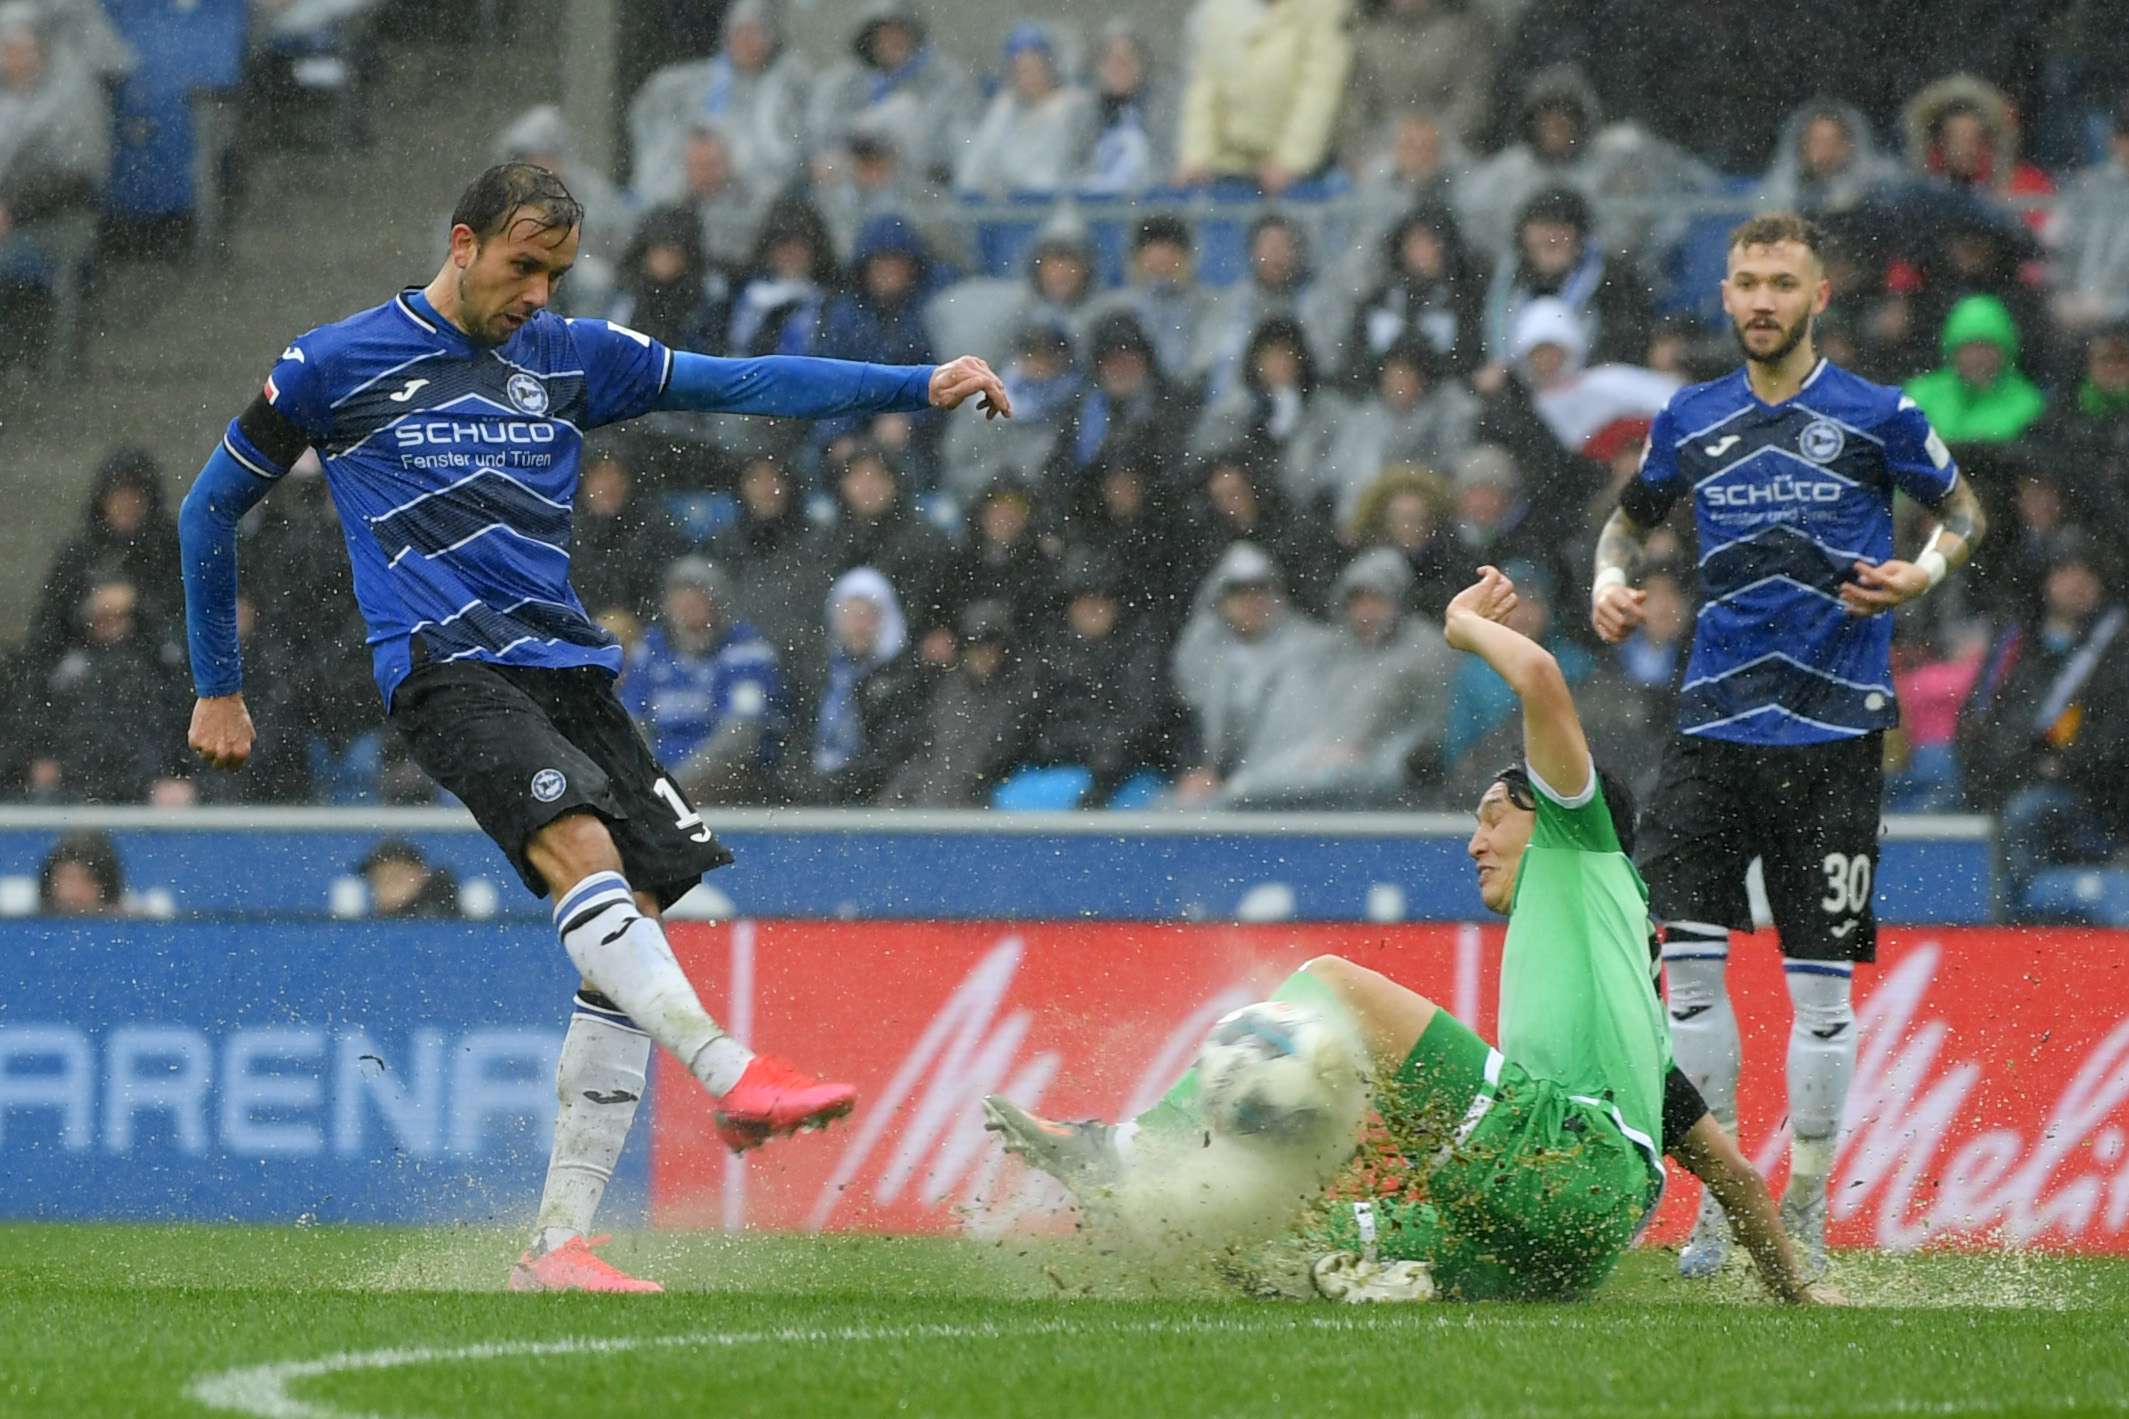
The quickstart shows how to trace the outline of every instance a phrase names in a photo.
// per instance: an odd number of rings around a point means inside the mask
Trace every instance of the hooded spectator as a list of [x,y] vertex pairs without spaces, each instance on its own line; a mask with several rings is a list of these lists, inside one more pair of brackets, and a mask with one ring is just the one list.
[[705,251],[701,226],[695,214],[684,207],[669,207],[650,212],[639,225],[621,261],[616,298],[608,318],[654,338],[670,348],[712,354],[720,351],[730,316],[730,281]]
[[919,636],[951,622],[951,609],[943,601],[942,575],[951,561],[951,545],[945,536],[918,512],[904,492],[900,470],[894,457],[876,443],[860,442],[847,453],[834,478],[838,505],[836,521],[816,532],[813,559],[830,573],[841,574],[860,568],[873,568],[897,589],[897,621],[906,613]]
[[158,642],[174,636],[182,612],[177,600],[181,590],[176,528],[166,509],[162,470],[154,456],[144,449],[123,445],[107,453],[97,468],[80,527],[62,546],[42,579],[42,590],[22,647],[33,675],[49,669],[67,649],[85,644],[80,611],[94,580],[109,577],[124,579],[134,590],[133,619],[144,635]]
[[1410,579],[1409,605],[1430,622],[1440,620],[1453,596],[1470,582],[1469,561],[1461,549],[1455,531],[1454,501],[1448,480],[1432,470],[1411,465],[1388,466],[1363,493],[1346,524],[1345,543],[1356,550],[1388,548],[1404,559]]
[[1030,251],[1026,269],[1027,283],[1012,317],[1017,323],[1040,321],[1063,328],[1070,335],[1075,349],[1083,347],[1095,315],[1095,301],[1098,293],[1091,236],[1085,223],[1070,208],[1061,208],[1044,223]]
[[656,607],[663,569],[684,551],[685,544],[671,520],[639,476],[633,458],[634,444],[595,442],[585,453],[578,489],[572,535],[571,584],[594,620],[618,610],[640,623],[647,622]]
[[1411,576],[1401,555],[1379,547],[1356,556],[1334,586],[1335,617],[1331,629],[1296,649],[1294,672],[1278,678],[1268,691],[1235,769],[1220,786],[1218,802],[1234,807],[1367,807],[1394,804],[1405,790],[1408,759],[1438,759],[1453,658],[1438,629],[1405,611]]
[[628,121],[635,188],[645,201],[659,204],[678,197],[684,150],[691,129],[702,118],[716,121],[727,143],[733,168],[757,191],[776,191],[797,174],[801,165],[805,107],[812,79],[804,57],[786,45],[777,0],[737,0],[724,12],[722,48],[714,57],[667,66],[652,73],[629,106]]
[[[22,325],[19,294],[12,289],[32,273],[47,272],[51,257],[38,236],[39,224],[51,218],[94,212],[108,179],[111,161],[110,120],[106,95],[88,65],[70,48],[54,45],[37,6],[14,0],[0,6],[0,325]],[[0,347],[0,364],[8,354]]]
[[911,735],[928,688],[908,653],[908,630],[895,594],[885,577],[871,567],[859,567],[841,576],[831,588],[827,604],[827,668],[811,746],[810,773],[801,777],[801,797],[820,802],[853,804],[872,801],[910,755]]
[[670,204],[688,211],[697,221],[702,248],[708,258],[729,273],[744,270],[752,251],[767,206],[765,190],[734,167],[730,133],[721,121],[703,115],[691,122],[681,153],[683,183]]
[[1091,378],[1076,407],[1074,421],[1058,451],[1071,472],[1081,473],[1128,445],[1157,468],[1170,468],[1178,463],[1198,412],[1195,399],[1164,377],[1152,343],[1133,315],[1119,309],[1102,317],[1090,331],[1087,346]]
[[1032,747],[1038,712],[1039,685],[1024,660],[1011,609],[1003,602],[985,600],[968,605],[959,619],[959,656],[954,668],[937,678],[911,735],[910,754],[880,794],[882,804],[937,808],[986,807],[994,790],[1026,759]]
[[1420,209],[1449,211],[1456,197],[1460,176],[1470,164],[1469,153],[1453,138],[1444,134],[1439,119],[1423,110],[1408,109],[1390,119],[1378,150],[1348,160],[1356,172],[1354,202],[1358,215],[1344,276],[1348,289],[1366,291],[1380,284],[1396,268],[1399,251],[1392,249],[1384,260],[1383,240],[1411,214]]
[[1445,373],[1431,348],[1415,339],[1393,344],[1378,360],[1371,390],[1345,415],[1328,454],[1338,519],[1345,521],[1385,468],[1397,463],[1451,468],[1473,444],[1480,404],[1467,388]]
[[2019,330],[2003,303],[1990,295],[1967,296],[1953,307],[1944,324],[1939,344],[1947,364],[1908,382],[1904,391],[1922,410],[1938,434],[1948,443],[2007,441],[2019,437],[2043,412],[2046,397],[2019,369]]
[[1174,91],[1155,76],[1153,56],[1137,26],[1126,16],[1106,22],[1097,38],[1093,68],[1095,81],[1092,143],[1075,185],[1082,191],[1106,195],[1132,193],[1160,184],[1172,170],[1171,141],[1176,122]]
[[775,204],[764,218],[744,282],[735,300],[727,353],[738,358],[814,353],[822,311],[838,279],[832,242],[819,212],[802,200],[786,199]]
[[1349,163],[1377,139],[1393,115],[1401,110],[1416,110],[1436,117],[1457,143],[1475,143],[1482,138],[1490,104],[1497,38],[1485,15],[1463,0],[1361,0],[1353,30],[1354,60],[1342,115],[1343,151]]
[[1282,318],[1298,325],[1315,362],[1333,369],[1344,321],[1336,293],[1315,283],[1307,234],[1297,222],[1275,211],[1257,218],[1248,233],[1249,269],[1247,279],[1233,283],[1220,296],[1201,333],[1206,343],[1193,356],[1193,363],[1207,370],[1206,398],[1215,404],[1243,382],[1243,355],[1265,322]]
[[1166,772],[1172,765],[1177,710],[1168,688],[1168,673],[1161,641],[1144,621],[1133,618],[1125,599],[1132,585],[1125,568],[1100,551],[1077,547],[1067,554],[1063,578],[1064,606],[1048,636],[1040,664],[1037,727],[1028,762],[1047,767],[1079,766],[1091,773],[1090,801],[1102,802],[1136,772]]
[[1794,211],[1821,222],[1853,213],[1897,184],[1902,177],[1898,161],[1880,152],[1868,119],[1852,105],[1831,98],[1816,98],[1794,109],[1784,121],[1774,159],[1763,178],[1759,196],[1764,205],[1776,210]]
[[1068,568],[1074,555],[1087,555],[1120,569],[1125,610],[1130,617],[1150,623],[1165,635],[1173,632],[1186,618],[1195,583],[1180,572],[1184,541],[1173,504],[1173,489],[1145,447],[1126,443],[1080,476],[1052,484],[1056,497],[1045,520],[1049,535],[1070,550],[1064,559]]
[[941,602],[957,611],[982,602],[1006,605],[1012,613],[1017,643],[1028,644],[1053,619],[1058,601],[1056,568],[1035,535],[1033,497],[1022,484],[1001,478],[988,485],[966,512],[967,544],[953,555],[952,565],[945,573]]
[[179,777],[186,716],[181,660],[174,647],[163,645],[142,631],[137,620],[138,590],[120,574],[94,577],[77,611],[82,635],[34,685],[32,736],[38,746],[30,767],[31,796],[48,801],[122,804],[191,802],[191,787]]
[[[2008,98],[2000,89],[1971,73],[1959,73],[1933,82],[1914,95],[1901,112],[1909,162],[1915,171],[1977,198],[2003,200],[2051,195],[2056,187],[2044,171],[2020,157],[2018,126]],[[2026,220],[2037,232],[2047,220],[2045,211],[2028,212]]]
[[1288,501],[1324,517],[1340,493],[1329,456],[1343,423],[1347,402],[1323,383],[1300,324],[1286,317],[1270,317],[1253,333],[1243,353],[1241,384],[1237,392],[1208,410],[1191,442],[1199,448],[1241,445],[1264,466],[1275,471]]
[[[852,58],[827,72],[819,81],[811,101],[808,130],[816,135],[847,135],[861,117],[877,132],[891,135],[896,149],[918,174],[943,186],[950,181],[954,161],[978,113],[979,96],[967,72],[934,44],[916,6],[906,0],[873,0],[863,11],[851,42]],[[834,154],[816,161],[816,178],[824,162],[832,166]]]
[[1589,201],[1572,189],[1558,188],[1539,193],[1525,204],[1517,217],[1513,252],[1496,269],[1486,300],[1485,347],[1494,360],[1508,359],[1517,319],[1526,304],[1548,296],[1563,302],[1582,324],[1588,357],[1595,362],[1636,361],[1645,356],[1652,320],[1651,304],[1638,272],[1630,266],[1614,266],[1596,239]]
[[2056,207],[2057,247],[2054,264],[2054,315],[2072,333],[2083,334],[2103,324],[2129,320],[2129,94],[2117,98],[2112,116],[2107,160],[2080,171]]
[[775,648],[780,663],[802,683],[808,683],[821,663],[819,606],[835,570],[818,562],[816,535],[807,517],[796,477],[782,457],[764,453],[744,461],[737,480],[738,508],[736,520],[713,538],[709,554],[731,577],[734,614],[757,627]]
[[1284,587],[1307,607],[1321,604],[1342,556],[1329,524],[1310,508],[1292,506],[1252,452],[1234,445],[1211,455],[1196,466],[1184,511],[1188,585],[1199,589],[1236,542],[1250,542],[1278,566]]
[[1088,385],[1076,361],[1072,336],[1063,324],[1036,316],[1025,322],[1015,335],[1013,355],[1000,372],[1014,411],[1014,418],[1003,428],[978,428],[976,421],[952,421],[941,448],[947,489],[966,497],[998,478],[1011,478],[1035,492],[1053,467],[1067,460],[1065,453]]
[[2129,321],[2098,326],[2084,341],[2084,364],[2076,383],[2031,432],[2058,468],[2077,470],[2068,492],[2076,502],[2080,520],[2109,536],[2129,537]]
[[1589,193],[1598,181],[1595,145],[1602,118],[1597,92],[1574,65],[1558,64],[1536,72],[1525,86],[1512,141],[1495,156],[1468,171],[1458,194],[1458,207],[1463,233],[1474,249],[1492,256],[1512,247],[1519,216],[1530,201],[1544,191],[1563,188]]
[[992,196],[1015,192],[1053,192],[1065,187],[1082,164],[1093,135],[1094,105],[1086,90],[1066,79],[1053,35],[1041,24],[1022,22],[1009,31],[1000,48],[1004,79],[955,163],[955,186],[962,191]]
[[852,263],[852,289],[831,299],[823,313],[819,352],[828,357],[894,364],[926,364],[934,362],[930,338],[922,317],[923,304],[940,284],[937,264],[917,229],[899,216],[887,215],[870,219],[858,237]]
[[1193,614],[1172,654],[1175,690],[1191,713],[1193,733],[1182,761],[1190,766],[1176,786],[1176,801],[1187,806],[1209,804],[1242,764],[1264,709],[1282,678],[1303,674],[1308,654],[1327,631],[1288,606],[1277,566],[1252,543],[1237,542],[1226,550],[1198,593]]
[[1184,52],[1190,57],[1178,147],[1177,181],[1188,187],[1217,178],[1248,178],[1271,197],[1324,168],[1330,162],[1338,115],[1353,61],[1344,0],[1199,0],[1186,24]]
[[1347,375],[1355,384],[1373,376],[1383,355],[1395,344],[1417,342],[1431,352],[1441,370],[1464,375],[1481,363],[1484,349],[1483,311],[1487,277],[1469,258],[1452,213],[1444,205],[1414,207],[1391,227],[1380,244],[1385,278],[1362,297],[1354,313],[1344,349],[1349,362]]

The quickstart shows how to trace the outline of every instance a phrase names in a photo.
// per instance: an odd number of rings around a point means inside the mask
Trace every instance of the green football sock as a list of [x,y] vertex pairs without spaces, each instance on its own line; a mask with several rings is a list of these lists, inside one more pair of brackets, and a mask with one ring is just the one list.
[[[1199,1074],[1193,1064],[1169,1089],[1158,1102],[1135,1118],[1134,1122],[1141,1131],[1154,1136],[1175,1137],[1200,1130],[1205,1126],[1199,1103]],[[1287,978],[1270,997],[1275,1001],[1312,1006],[1332,1015],[1342,1014],[1344,1007],[1333,989],[1305,970],[1299,970]]]

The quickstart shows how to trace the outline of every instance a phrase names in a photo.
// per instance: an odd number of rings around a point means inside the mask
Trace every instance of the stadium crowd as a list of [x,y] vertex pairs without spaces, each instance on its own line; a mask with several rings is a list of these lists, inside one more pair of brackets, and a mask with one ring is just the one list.
[[[1953,448],[1996,527],[1969,572],[1901,613],[1891,807],[1999,813],[2011,878],[2129,848],[2129,652],[2120,550],[2129,536],[2129,37],[2103,4],[1904,3],[1871,13],[1899,45],[1852,44],[1852,8],[1801,0],[1783,25],[1735,4],[1735,44],[1697,46],[1649,0],[1199,0],[1179,66],[1122,20],[1086,36],[1027,21],[993,54],[960,53],[910,2],[868,6],[839,55],[798,53],[772,0],[732,0],[714,53],[653,72],[628,105],[624,171],[582,163],[558,107],[533,107],[496,138],[496,154],[553,166],[589,208],[583,260],[559,302],[705,354],[807,354],[913,364],[972,349],[1004,370],[1017,415],[1010,425],[901,415],[826,425],[664,416],[593,445],[578,494],[574,583],[588,609],[630,647],[622,694],[697,803],[1358,808],[1467,804],[1514,751],[1513,697],[1482,665],[1450,655],[1437,628],[1447,597],[1480,561],[1503,565],[1524,592],[1520,626],[1560,657],[1606,758],[1644,782],[1665,736],[1696,600],[1691,527],[1678,516],[1652,546],[1647,625],[1623,647],[1600,645],[1587,625],[1592,541],[1665,398],[1738,362],[1712,298],[1730,225],[1754,209],[1800,209],[1829,233],[1833,304],[1817,326],[1821,351],[1867,377],[1903,386]],[[246,524],[241,625],[259,758],[239,777],[186,764],[182,604],[168,494],[193,452],[114,447],[11,662],[0,761],[8,796],[40,802],[426,801],[434,792],[380,727],[335,515],[316,468],[300,469]],[[114,33],[88,0],[0,3],[0,298],[18,308],[50,273],[36,241],[41,218],[98,204],[109,176]]]

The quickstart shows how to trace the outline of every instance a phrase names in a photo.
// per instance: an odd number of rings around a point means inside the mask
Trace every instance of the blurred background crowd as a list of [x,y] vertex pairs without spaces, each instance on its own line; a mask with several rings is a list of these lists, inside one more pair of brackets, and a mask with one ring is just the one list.
[[[1683,513],[1653,543],[1647,626],[1623,647],[1601,646],[1587,625],[1591,545],[1659,405],[1738,361],[1715,299],[1729,229],[1753,210],[1800,209],[1826,228],[1834,298],[1817,338],[1833,360],[1909,392],[1957,454],[1995,528],[1972,567],[1900,614],[1902,727],[1887,743],[1893,809],[2001,814],[2012,881],[2129,846],[2129,655],[2120,553],[2129,536],[2129,27],[2100,0],[1705,3],[1688,26],[1652,0],[1223,0],[1020,22],[979,51],[916,2],[847,6],[839,45],[805,46],[777,0],[650,4],[603,164],[544,95],[449,165],[525,157],[555,167],[589,208],[582,260],[557,302],[704,353],[923,362],[974,351],[1004,372],[1019,417],[823,422],[656,417],[593,437],[577,502],[574,585],[630,650],[621,693],[697,803],[1069,807],[1395,808],[1466,805],[1517,748],[1507,687],[1442,644],[1439,612],[1481,561],[1503,565],[1522,588],[1521,626],[1561,658],[1606,760],[1645,782],[1664,738],[1696,604],[1692,529]],[[47,803],[426,802],[435,792],[381,727],[335,515],[316,468],[299,468],[244,528],[241,622],[260,757],[237,777],[192,768],[173,502],[229,409],[202,418],[195,447],[142,448],[110,434],[79,522],[57,542],[0,687],[0,797]],[[437,20],[379,0],[0,0],[0,358],[19,380],[79,366],[103,268],[190,250],[258,198],[249,144],[279,124],[318,126],[351,150],[378,141],[378,72]]]

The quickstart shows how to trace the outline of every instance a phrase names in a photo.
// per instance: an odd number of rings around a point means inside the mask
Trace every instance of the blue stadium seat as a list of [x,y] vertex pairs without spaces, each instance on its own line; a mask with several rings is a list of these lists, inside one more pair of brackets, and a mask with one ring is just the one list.
[[2021,914],[2027,918],[2088,923],[2102,926],[2129,927],[2129,869],[2099,866],[2051,868],[2036,875],[2027,888],[2020,903]]
[[1129,777],[1110,795],[1104,807],[1117,811],[1135,811],[1153,807],[1169,787],[1168,781],[1160,774],[1143,769]]
[[1888,776],[1886,786],[1886,805],[1889,811],[1923,813],[1956,811],[1961,803],[1961,776],[1955,750],[1950,743],[1916,746],[1902,771]]
[[104,0],[111,22],[139,56],[139,67],[119,86],[114,103],[115,146],[107,204],[119,216],[163,216],[193,212],[201,197],[196,184],[194,97],[203,93],[234,90],[239,82],[248,26],[248,9],[243,0],[195,0],[182,6],[165,0]]
[[731,526],[738,520],[739,508],[735,496],[725,492],[684,492],[667,494],[664,499],[666,511],[676,527],[687,540],[699,546],[706,544],[720,532]]
[[998,785],[992,795],[992,807],[1003,811],[1067,811],[1080,807],[1092,785],[1092,774],[1086,767],[1073,766],[1023,768]]

